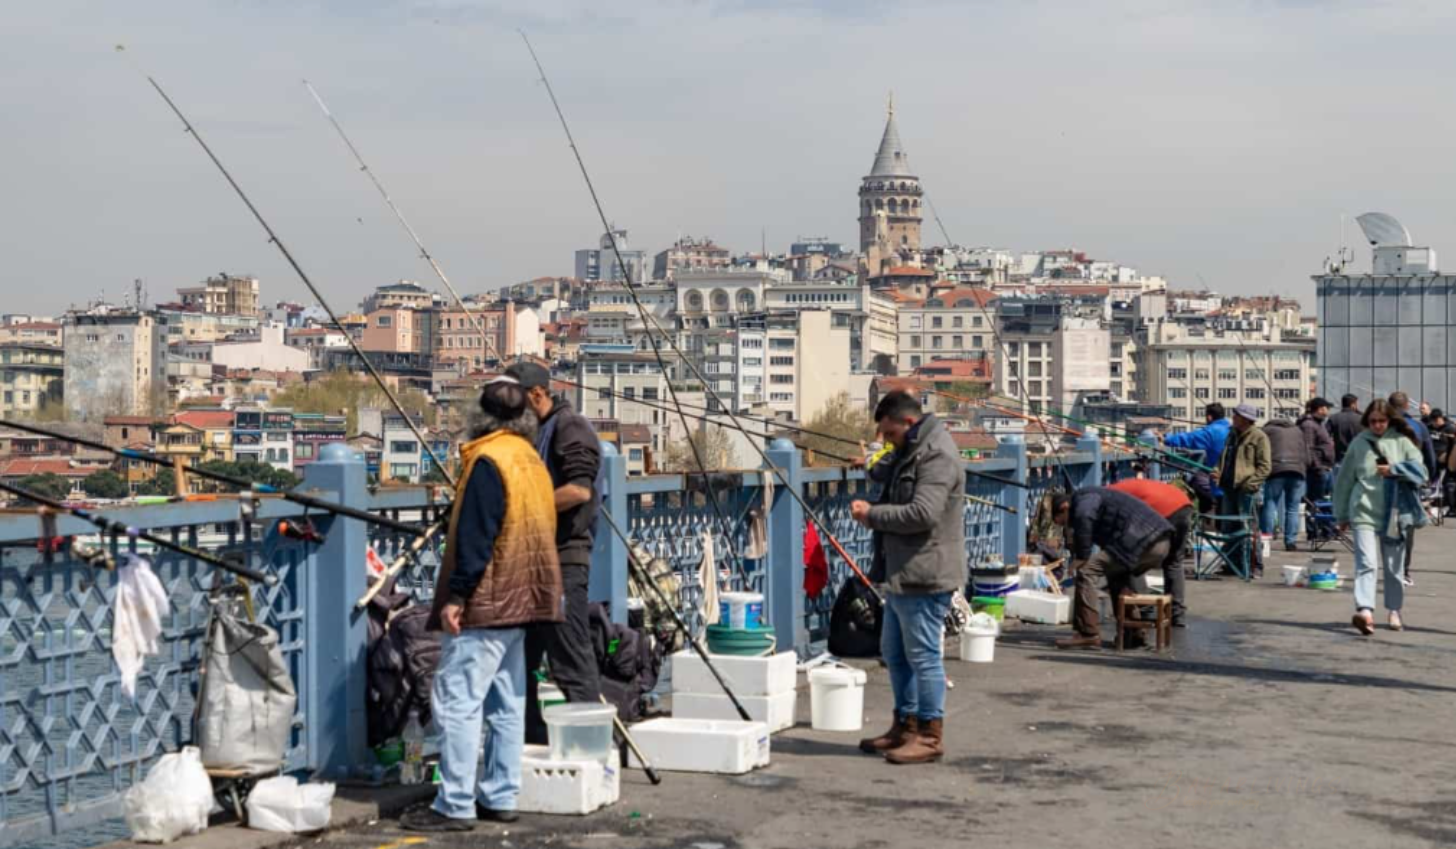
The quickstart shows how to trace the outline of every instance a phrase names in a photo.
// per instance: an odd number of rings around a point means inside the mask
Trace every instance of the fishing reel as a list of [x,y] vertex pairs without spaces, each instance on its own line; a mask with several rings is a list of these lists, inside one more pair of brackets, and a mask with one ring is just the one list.
[[305,517],[298,519],[280,519],[277,526],[277,531],[279,535],[286,539],[321,545],[326,541],[326,536],[320,532],[311,520]]
[[103,569],[109,571],[114,571],[116,567],[115,560],[103,546],[85,544],[74,538],[69,549],[70,554],[84,564],[94,569]]

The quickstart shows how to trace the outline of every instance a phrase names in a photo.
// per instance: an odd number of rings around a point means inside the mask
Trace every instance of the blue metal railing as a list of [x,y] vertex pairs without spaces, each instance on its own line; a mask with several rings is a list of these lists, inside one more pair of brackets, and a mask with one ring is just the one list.
[[[62,551],[45,560],[35,547],[40,528],[33,513],[0,513],[0,846],[31,845],[50,835],[104,839],[120,832],[85,830],[119,815],[121,793],[141,779],[156,757],[190,742],[208,592],[223,576],[186,557],[163,552],[147,554],[171,598],[162,654],[147,661],[133,702],[120,694],[109,642],[115,574],[94,571]],[[278,519],[308,512],[281,500],[266,499],[251,506],[232,500],[120,508],[106,514],[187,543],[227,551],[279,577],[276,587],[251,587],[257,617],[276,629],[300,695],[286,767],[336,779],[371,761],[365,745],[365,620],[352,606],[365,587],[368,547],[388,564],[409,539],[362,523],[313,515],[328,538],[320,545],[286,541],[266,532]],[[735,472],[717,494],[737,552],[746,551],[754,512],[762,514],[767,544],[766,554],[725,577],[731,587],[762,592],[781,646],[804,649],[825,638],[834,595],[851,570],[826,539],[825,548],[831,572],[827,589],[811,600],[803,596],[804,511],[784,489],[794,485],[864,571],[871,567],[871,535],[849,518],[849,503],[871,492],[862,471],[803,467],[794,447],[779,441],[767,452],[777,468],[771,500],[765,498],[764,471]],[[1030,457],[1020,442],[1009,439],[995,454],[966,467],[1028,484],[1024,490],[967,474],[967,493],[1017,510],[1013,514],[968,501],[965,512],[967,563],[1019,555],[1039,495],[1053,487],[1092,485],[1133,474],[1131,456],[1103,456],[1096,440],[1083,440],[1054,457]],[[682,578],[679,604],[692,627],[700,623],[702,539],[711,533],[720,564],[729,562],[726,532],[702,491],[703,479],[674,475],[626,478],[624,459],[607,450],[604,504],[643,549],[670,562]],[[368,491],[363,462],[340,445],[308,467],[304,487],[325,498],[408,521],[434,521],[445,509],[425,486]],[[626,616],[627,549],[600,522],[593,556],[592,597],[610,602],[614,617]],[[423,601],[431,596],[440,545],[435,543],[399,584]],[[94,528],[62,516],[54,532],[64,536],[91,534]],[[137,547],[131,539],[107,539],[118,555]]]

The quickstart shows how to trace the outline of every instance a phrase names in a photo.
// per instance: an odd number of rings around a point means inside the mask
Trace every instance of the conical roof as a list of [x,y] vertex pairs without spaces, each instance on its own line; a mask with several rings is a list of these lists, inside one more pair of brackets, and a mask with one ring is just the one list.
[[908,165],[908,160],[900,140],[894,114],[893,107],[890,107],[883,135],[870,175],[872,177],[904,177],[913,176]]

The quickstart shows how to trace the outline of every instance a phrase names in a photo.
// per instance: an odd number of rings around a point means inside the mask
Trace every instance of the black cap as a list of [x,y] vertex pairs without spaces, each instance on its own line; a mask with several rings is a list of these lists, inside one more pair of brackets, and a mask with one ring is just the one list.
[[510,366],[505,370],[504,374],[516,380],[523,389],[539,388],[550,391],[550,375],[547,369],[537,363],[526,361],[520,361]]
[[479,404],[482,411],[500,421],[511,421],[521,416],[526,407],[526,391],[513,377],[499,377],[487,383],[483,389]]

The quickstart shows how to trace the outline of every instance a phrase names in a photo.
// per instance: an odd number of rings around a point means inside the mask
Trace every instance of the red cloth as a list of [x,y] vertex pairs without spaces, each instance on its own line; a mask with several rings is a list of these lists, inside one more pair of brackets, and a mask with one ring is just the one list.
[[1109,489],[1116,490],[1140,499],[1165,519],[1170,517],[1179,510],[1190,506],[1191,502],[1182,490],[1170,484],[1148,479],[1130,479],[1110,485]]
[[807,521],[804,538],[804,589],[807,597],[812,598],[816,597],[828,586],[829,570],[826,554],[814,524]]

